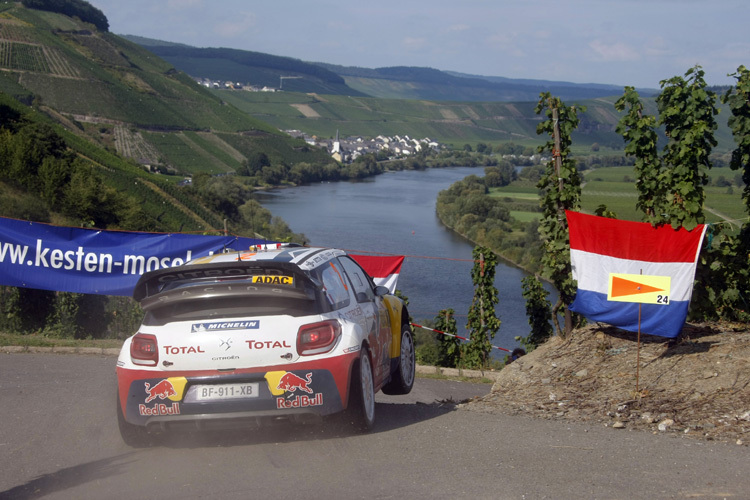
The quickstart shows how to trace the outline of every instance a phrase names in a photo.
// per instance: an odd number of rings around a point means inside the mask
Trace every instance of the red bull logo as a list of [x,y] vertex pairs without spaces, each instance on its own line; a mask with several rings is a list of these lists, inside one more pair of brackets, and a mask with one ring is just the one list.
[[148,407],[144,404],[139,404],[139,411],[140,415],[147,416],[180,415],[180,407],[179,403],[174,403],[168,407],[165,403],[155,404],[154,408]]
[[312,395],[313,391],[310,387],[312,380],[312,372],[308,373],[304,378],[298,376],[293,373],[287,372],[279,380],[279,384],[275,388],[281,391],[294,392],[298,389]]
[[281,377],[277,386],[277,390],[282,390],[288,392],[293,392],[300,390],[310,394],[314,392],[310,387],[312,379],[312,373],[310,372],[306,374],[306,378],[304,379],[292,373],[288,372]]
[[313,398],[306,395],[295,396],[293,399],[276,398],[277,409],[303,408],[313,406],[323,406],[323,394],[318,392]]
[[[311,386],[313,373],[309,371],[303,378],[293,373],[281,371],[266,373],[266,379],[269,384],[269,389],[274,396],[283,396],[286,392],[286,397],[276,397],[276,409],[286,409],[301,408],[324,405],[324,396],[322,392],[315,393]],[[297,390],[307,394],[296,394]]]
[[145,403],[148,403],[158,398],[162,400],[177,394],[170,380],[164,379],[152,387],[148,382],[145,382],[145,390],[149,396],[145,399]]

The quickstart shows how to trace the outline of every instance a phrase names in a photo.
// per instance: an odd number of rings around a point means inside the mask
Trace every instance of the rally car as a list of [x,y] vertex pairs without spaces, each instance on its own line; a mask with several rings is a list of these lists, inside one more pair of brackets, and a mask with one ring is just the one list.
[[415,349],[408,313],[403,301],[375,282],[352,257],[342,250],[291,246],[218,254],[196,260],[182,266],[146,272],[137,283],[133,295],[146,313],[138,332],[125,341],[117,361],[117,413],[120,432],[125,442],[136,447],[146,444],[151,433],[185,425],[199,429],[217,426],[260,424],[282,418],[299,421],[340,413],[364,431],[372,428],[375,416],[374,393],[408,394],[415,380]]

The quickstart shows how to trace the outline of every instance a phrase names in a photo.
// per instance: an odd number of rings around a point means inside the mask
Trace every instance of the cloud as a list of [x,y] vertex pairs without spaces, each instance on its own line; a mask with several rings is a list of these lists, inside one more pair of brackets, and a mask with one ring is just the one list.
[[221,21],[214,23],[212,31],[223,38],[236,38],[245,34],[256,25],[256,16],[251,12],[234,12],[232,16],[231,20]]
[[419,50],[426,46],[427,42],[426,38],[418,37],[407,37],[402,40],[402,44],[405,49],[413,51],[414,50]]
[[449,32],[461,32],[466,31],[470,29],[470,26],[466,24],[455,24],[450,26],[449,26],[446,31]]
[[635,61],[641,58],[637,51],[628,45],[622,42],[612,43],[606,43],[599,40],[595,40],[589,43],[589,48],[595,53],[595,59],[605,62],[614,62]]
[[495,33],[485,38],[486,43],[494,53],[498,51],[510,56],[519,58],[527,56],[527,52],[517,43],[515,35],[510,33]]
[[202,6],[203,0],[168,0],[167,5],[170,10],[177,9],[181,10],[196,7]]

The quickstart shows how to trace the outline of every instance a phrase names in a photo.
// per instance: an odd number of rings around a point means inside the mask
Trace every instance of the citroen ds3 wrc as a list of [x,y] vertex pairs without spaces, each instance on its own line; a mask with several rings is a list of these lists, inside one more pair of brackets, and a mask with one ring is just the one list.
[[299,421],[344,412],[347,421],[366,431],[372,428],[375,416],[374,393],[405,394],[411,391],[415,376],[415,349],[407,309],[401,299],[389,293],[388,288],[377,285],[353,258],[342,250],[293,246],[219,254],[196,260],[182,266],[146,272],[137,283],[133,295],[146,313],[137,333],[125,341],[117,362],[117,413],[120,432],[125,442],[135,447],[147,444],[152,431],[163,431],[183,425],[197,429],[234,425],[262,424],[265,419]]

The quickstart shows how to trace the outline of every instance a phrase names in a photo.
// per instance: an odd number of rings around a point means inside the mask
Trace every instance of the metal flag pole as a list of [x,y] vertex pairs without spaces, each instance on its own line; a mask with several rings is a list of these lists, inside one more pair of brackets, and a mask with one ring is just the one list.
[[[637,343],[637,351],[636,374],[636,395],[640,396],[639,389],[639,380],[640,358],[640,352],[641,344],[640,340],[641,334],[641,322],[642,306],[642,302],[638,302],[638,320]],[[640,285],[636,288],[640,291]],[[642,268],[639,273],[642,275]]]
[[640,341],[641,331],[641,315],[642,303],[638,303],[638,321],[637,344],[637,353],[636,376],[636,394],[640,397],[639,388],[639,379],[640,357],[640,349],[641,345]]

